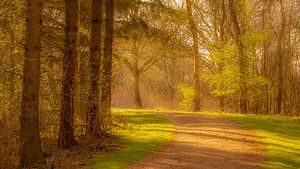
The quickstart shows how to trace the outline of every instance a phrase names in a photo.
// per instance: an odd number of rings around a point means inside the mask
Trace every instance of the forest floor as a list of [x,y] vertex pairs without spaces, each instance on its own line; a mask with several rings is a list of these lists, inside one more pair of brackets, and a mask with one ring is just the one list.
[[259,136],[256,136],[254,132],[248,129],[228,120],[215,117],[210,117],[201,115],[197,115],[174,113],[159,113],[159,115],[169,119],[172,123],[176,125],[176,130],[172,141],[163,148],[157,151],[136,163],[128,167],[127,169],[228,169],[250,169],[257,168],[265,159],[265,149]]

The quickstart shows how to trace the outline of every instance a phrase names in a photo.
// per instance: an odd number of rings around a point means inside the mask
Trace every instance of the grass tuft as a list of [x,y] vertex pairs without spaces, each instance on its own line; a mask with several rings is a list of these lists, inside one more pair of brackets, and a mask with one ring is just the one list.
[[126,118],[128,122],[128,126],[124,129],[120,129],[114,132],[120,135],[125,136],[125,140],[122,140],[122,144],[126,147],[120,151],[111,154],[105,155],[93,161],[94,165],[90,168],[95,169],[120,169],[140,160],[147,155],[152,152],[158,149],[167,143],[172,140],[172,133],[175,129],[173,125],[166,119],[159,116],[153,115],[145,111],[133,110],[116,111],[121,117]]

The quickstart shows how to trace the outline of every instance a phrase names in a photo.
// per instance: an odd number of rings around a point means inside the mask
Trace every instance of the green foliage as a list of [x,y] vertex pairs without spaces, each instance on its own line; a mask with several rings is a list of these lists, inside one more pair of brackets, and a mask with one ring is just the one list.
[[210,58],[211,56],[212,61],[216,66],[218,70],[216,72],[204,74],[205,79],[207,80],[214,90],[213,93],[217,96],[223,96],[237,93],[239,90],[239,72],[238,59],[237,52],[238,54],[237,48],[233,45],[226,45],[222,47],[221,47],[219,51],[212,52]]
[[178,104],[185,110],[191,111],[190,110],[192,109],[193,105],[194,91],[193,87],[190,87],[184,84],[180,84],[179,86],[178,84],[178,88],[182,96],[181,102]]
[[256,48],[260,45],[261,45],[268,40],[268,39],[272,32],[271,30],[265,29],[267,30],[263,30],[258,32],[252,32],[247,34],[242,37],[242,41],[244,45],[248,48],[251,46],[255,48]]
[[209,73],[204,75],[204,76],[209,83],[214,89],[213,93],[217,96],[221,96],[233,94],[239,91],[239,70],[237,58],[236,53],[237,53],[237,49],[232,45],[228,45],[223,47],[218,51],[220,52],[214,52],[210,55],[214,64],[215,63],[219,70],[214,73]]
[[[214,90],[213,89],[213,94],[217,96],[238,95],[240,90],[241,75],[240,71],[239,52],[237,47],[235,43],[230,44],[224,44],[210,45],[217,49],[210,53],[210,59],[217,69],[213,72],[204,74],[205,78]],[[268,83],[268,80],[258,74],[256,68],[249,65],[254,65],[251,63],[256,63],[258,55],[256,54],[258,50],[259,45],[261,45],[267,40],[269,35],[269,31],[267,30],[265,31],[248,33],[242,37],[242,41],[244,48],[245,55],[246,71],[244,77],[245,78],[250,100],[255,100],[255,98],[264,96],[264,91],[262,87]]]
[[256,99],[261,99],[266,96],[266,92],[268,91],[264,90],[263,86],[267,85],[270,82],[267,79],[261,76],[256,75],[252,75],[248,80],[247,78],[247,83],[248,89],[250,92],[248,94],[248,98],[250,102],[254,102],[259,101]]

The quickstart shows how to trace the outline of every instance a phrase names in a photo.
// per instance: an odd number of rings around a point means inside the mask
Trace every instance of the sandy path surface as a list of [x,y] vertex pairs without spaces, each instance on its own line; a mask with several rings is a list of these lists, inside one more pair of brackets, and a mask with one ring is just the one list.
[[251,131],[234,123],[224,119],[196,115],[192,115],[173,113],[158,113],[158,114],[167,118],[177,126],[173,140],[159,151],[153,153],[142,160],[126,168],[129,169],[252,169],[257,168],[259,163],[263,162],[264,158],[264,146],[259,142],[260,138]]

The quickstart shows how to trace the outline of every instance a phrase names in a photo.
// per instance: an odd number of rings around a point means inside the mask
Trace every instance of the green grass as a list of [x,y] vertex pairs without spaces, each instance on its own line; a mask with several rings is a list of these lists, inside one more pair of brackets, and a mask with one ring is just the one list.
[[267,158],[266,162],[261,165],[261,168],[266,169],[300,169],[300,118],[296,118],[283,116],[273,116],[251,115],[232,114],[224,113],[211,113],[208,112],[199,114],[221,117],[231,120],[254,130],[258,136],[262,137],[262,141],[265,145],[267,150]]
[[[255,131],[257,135],[261,137],[267,151],[266,153],[267,159],[259,168],[266,169],[300,169],[300,118],[281,116],[244,115],[238,114],[220,113],[202,112],[198,114],[225,118],[231,120]],[[125,130],[118,130],[117,132],[122,135],[126,136],[126,139],[121,141],[126,147],[126,148],[112,154],[103,156],[95,161],[94,159],[95,165],[91,168],[96,169],[116,169],[123,168],[141,159],[146,155],[156,150],[172,139],[172,131],[174,131],[174,126],[165,119],[148,113],[156,110],[146,110],[118,109],[114,109],[119,114],[128,119],[129,128]]]
[[125,139],[121,141],[125,148],[120,151],[107,155],[101,157],[93,161],[94,165],[93,164],[92,169],[120,169],[125,167],[141,159],[146,155],[158,149],[168,142],[172,139],[172,133],[175,129],[173,125],[168,121],[164,118],[154,115],[150,114],[145,111],[120,109],[116,112],[124,118],[128,119],[128,127],[124,130],[120,130],[115,131],[120,135],[125,136]]

